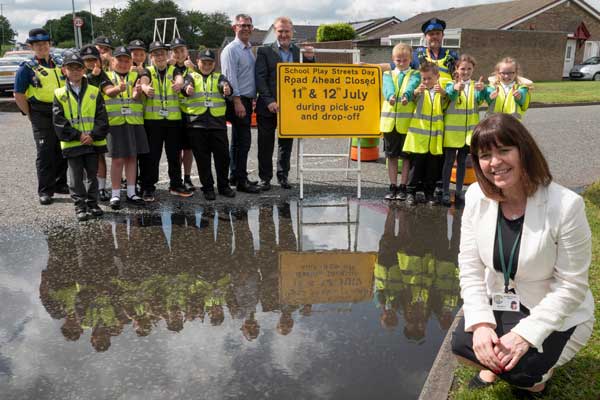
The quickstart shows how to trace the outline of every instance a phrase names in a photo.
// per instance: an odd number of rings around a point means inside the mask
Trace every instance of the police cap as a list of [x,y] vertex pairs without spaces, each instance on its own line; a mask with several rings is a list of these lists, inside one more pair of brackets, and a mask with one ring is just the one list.
[[208,49],[206,49],[206,50],[201,53],[200,52],[199,59],[202,60],[206,60],[215,61],[216,55],[215,57],[215,53],[212,50]]
[[149,52],[152,53],[153,51],[162,49],[164,50],[168,50],[168,48],[163,42],[159,41],[154,41],[150,44],[149,48]]
[[423,33],[426,34],[427,32],[434,31],[444,31],[446,27],[446,23],[442,20],[437,18],[433,18],[423,23],[421,28]]
[[129,49],[127,47],[123,46],[119,46],[114,50],[113,55],[113,57],[124,56],[131,58],[131,54]]
[[180,47],[187,47],[187,45],[184,39],[180,38],[176,38],[172,40],[170,44],[170,48],[173,49]]
[[68,51],[63,54],[63,66],[66,66],[72,64],[76,64],[84,67],[84,63],[82,58],[75,52],[71,51]]
[[146,50],[146,46],[144,42],[142,40],[138,39],[131,41],[128,46],[128,48],[130,51],[136,49],[141,49],[145,51]]
[[112,49],[114,49],[113,45],[112,47],[112,42],[108,37],[104,36],[100,36],[95,39],[94,44],[96,45],[108,47]]
[[90,44],[83,46],[80,50],[80,55],[83,60],[90,59],[100,59],[100,54],[98,50],[94,45]]
[[49,41],[51,40],[50,36],[47,31],[42,28],[36,28],[29,31],[28,37],[26,41],[27,43],[31,43],[43,41]]

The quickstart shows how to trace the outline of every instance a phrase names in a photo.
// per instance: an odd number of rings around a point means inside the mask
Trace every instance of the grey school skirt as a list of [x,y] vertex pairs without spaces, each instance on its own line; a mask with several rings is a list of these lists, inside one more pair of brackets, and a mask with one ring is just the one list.
[[147,153],[149,152],[149,146],[147,136],[143,125],[131,125],[127,123],[119,126],[111,126],[109,129],[109,133],[107,136],[108,153],[111,158],[123,158],[137,155]]

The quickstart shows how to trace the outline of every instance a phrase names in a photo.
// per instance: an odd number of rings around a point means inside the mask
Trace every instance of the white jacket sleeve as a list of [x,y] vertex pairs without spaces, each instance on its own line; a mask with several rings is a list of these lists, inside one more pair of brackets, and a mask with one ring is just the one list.
[[462,216],[460,246],[460,251],[458,256],[461,293],[464,302],[463,307],[465,322],[465,331],[470,333],[473,329],[473,325],[481,323],[487,323],[491,324],[495,327],[496,323],[487,292],[485,277],[485,266],[480,257],[476,237],[475,227],[477,226],[476,216],[480,205],[479,185],[473,184],[467,191],[464,211]]
[[[557,250],[556,266],[554,266],[553,279],[548,292],[540,302],[530,310],[530,316],[521,320],[512,330],[526,340],[540,352],[543,352],[542,343],[553,331],[558,331],[566,317],[575,311],[584,300],[589,289],[588,278],[589,268],[591,261],[591,233],[585,213],[585,205],[583,199],[578,196],[573,203],[562,211],[558,234],[556,238]],[[532,265],[527,267],[536,268]]]

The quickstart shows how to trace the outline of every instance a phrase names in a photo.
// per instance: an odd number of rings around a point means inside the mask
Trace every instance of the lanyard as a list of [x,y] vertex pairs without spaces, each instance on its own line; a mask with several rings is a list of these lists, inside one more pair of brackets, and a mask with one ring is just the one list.
[[513,243],[509,258],[509,268],[506,267],[504,253],[502,236],[501,229],[500,218],[502,218],[501,214],[500,216],[501,211],[499,208],[499,216],[497,224],[497,236],[499,253],[502,270],[504,277],[504,287],[505,293],[508,293],[509,279],[511,271],[515,268],[513,268],[514,254],[515,256],[517,246],[519,243],[521,235],[521,232],[519,232]]
[[159,84],[159,96],[161,101],[162,109],[167,109],[166,104],[167,87],[166,86],[168,69],[168,65],[165,71],[165,75],[164,79],[161,80],[161,76],[160,72],[156,66],[155,68],[156,74]]
[[81,118],[81,98],[82,100],[84,94],[83,91],[83,84],[80,88],[80,91],[79,96],[77,99],[77,115],[74,119],[74,115],[70,99],[70,90],[72,90],[69,83],[69,88],[66,90],[67,94],[67,102],[69,109],[70,114],[71,116],[71,120],[76,119],[81,126],[83,131],[82,133],[86,133],[84,124]]

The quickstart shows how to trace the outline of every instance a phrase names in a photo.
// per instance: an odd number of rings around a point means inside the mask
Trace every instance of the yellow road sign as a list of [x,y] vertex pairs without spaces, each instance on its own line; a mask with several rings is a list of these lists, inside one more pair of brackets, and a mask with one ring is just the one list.
[[338,64],[314,64],[280,63],[278,67],[278,87],[277,100],[279,107],[279,137],[286,138],[330,137],[380,137],[379,125],[381,104],[381,69],[377,66]]

